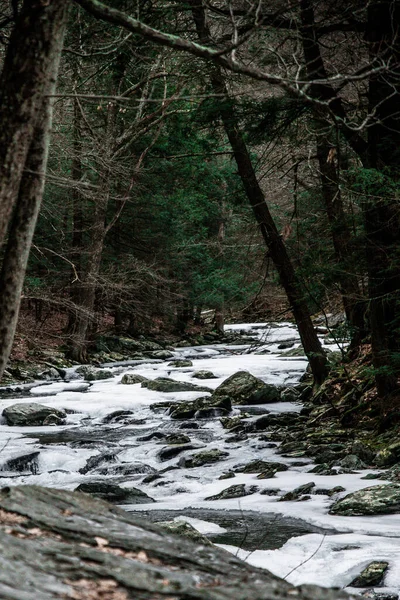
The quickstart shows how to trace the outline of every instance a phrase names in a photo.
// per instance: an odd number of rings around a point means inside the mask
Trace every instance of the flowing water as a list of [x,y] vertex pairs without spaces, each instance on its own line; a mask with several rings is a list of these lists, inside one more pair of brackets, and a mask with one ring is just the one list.
[[[250,436],[244,440],[229,440],[229,432],[223,429],[219,417],[184,421],[172,421],[164,409],[153,410],[151,406],[158,402],[191,400],[208,394],[204,392],[162,393],[143,388],[139,384],[125,385],[120,382],[123,374],[137,374],[152,380],[161,376],[214,388],[238,370],[247,370],[268,383],[285,386],[296,385],[308,364],[302,356],[286,356],[278,345],[299,347],[298,331],[290,324],[254,324],[229,326],[233,330],[244,330],[259,340],[258,344],[228,345],[176,348],[173,358],[193,360],[192,367],[170,367],[169,361],[132,361],[103,365],[111,371],[111,378],[91,383],[83,381],[74,368],[68,369],[66,381],[15,387],[0,392],[0,412],[6,407],[17,402],[36,402],[67,411],[67,425],[25,428],[7,426],[4,419],[0,422],[0,482],[4,485],[36,484],[73,490],[83,483],[113,483],[125,489],[137,488],[151,497],[142,504],[123,504],[126,510],[139,512],[152,521],[184,519],[212,540],[254,564],[266,568],[296,584],[305,583],[344,587],[372,560],[387,560],[391,564],[384,583],[392,593],[400,588],[400,519],[397,514],[374,517],[339,517],[327,514],[333,499],[325,495],[313,495],[307,502],[277,502],[280,495],[312,480],[320,489],[342,485],[346,490],[341,495],[375,484],[382,484],[382,480],[361,480],[368,471],[332,477],[306,473],[314,466],[309,459],[295,460],[277,455],[277,443],[269,441],[267,436]],[[273,479],[258,480],[254,474],[237,473],[234,479],[218,479],[223,474],[254,459],[287,463],[289,470],[277,473]],[[218,462],[187,469],[181,461],[199,451],[218,450],[225,453]],[[302,405],[288,402],[279,402],[267,406],[243,407],[253,419],[267,410],[274,413],[299,412]],[[251,487],[252,493],[243,497],[214,501],[206,499],[235,484]],[[177,433],[187,435],[190,440],[165,461],[166,436]],[[216,378],[201,381],[192,377],[199,370],[210,370]],[[124,414],[109,416],[117,411],[129,411]]]

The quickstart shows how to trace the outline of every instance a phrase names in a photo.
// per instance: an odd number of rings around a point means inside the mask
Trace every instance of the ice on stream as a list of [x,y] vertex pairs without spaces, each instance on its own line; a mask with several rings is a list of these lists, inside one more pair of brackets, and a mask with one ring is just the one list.
[[[296,518],[328,531],[326,535],[312,533],[291,538],[281,549],[248,551],[230,546],[223,546],[252,564],[269,570],[295,584],[306,583],[345,587],[373,560],[387,560],[390,566],[384,581],[392,592],[400,589],[400,514],[369,517],[345,517],[329,515],[328,510],[333,500],[325,495],[312,495],[307,502],[277,502],[276,496],[261,495],[262,490],[278,488],[284,493],[311,481],[319,488],[342,486],[345,490],[341,496],[359,489],[384,482],[380,480],[362,480],[369,470],[333,476],[325,476],[306,472],[314,465],[309,458],[298,460],[279,456],[270,444],[250,438],[239,443],[225,443],[226,434],[219,420],[202,421],[199,430],[180,430],[189,434],[196,451],[214,448],[229,452],[229,456],[215,464],[192,469],[174,468],[165,474],[162,484],[142,485],[143,473],[122,478],[117,482],[124,487],[139,487],[157,501],[153,504],[124,506],[128,511],[173,510],[182,512],[181,517],[203,533],[216,533],[220,525],[184,515],[186,509],[250,511]],[[27,389],[26,397],[0,399],[0,413],[5,407],[18,402],[35,402],[68,410],[67,425],[60,427],[40,427],[24,428],[7,426],[2,418],[0,425],[0,454],[2,465],[10,458],[39,450],[37,475],[0,473],[1,485],[34,484],[74,490],[82,481],[108,479],[107,475],[78,473],[89,458],[107,449],[117,452],[118,463],[142,463],[157,470],[176,466],[180,455],[161,463],[157,453],[166,444],[157,440],[142,442],[137,437],[156,431],[175,432],[179,424],[172,422],[164,412],[152,412],[149,407],[156,402],[190,400],[208,393],[202,392],[159,393],[136,385],[120,385],[124,373],[135,373],[151,379],[162,376],[193,383],[214,389],[228,377],[239,370],[247,370],[268,383],[288,386],[298,382],[307,365],[306,358],[281,356],[277,345],[290,340],[296,348],[300,342],[296,329],[290,324],[271,325],[264,324],[228,325],[229,330],[244,330],[260,338],[258,347],[222,345],[175,349],[174,358],[191,358],[193,367],[171,367],[166,361],[109,366],[113,377],[91,383],[75,379],[75,368],[68,371],[68,381],[50,383]],[[238,473],[234,479],[218,480],[221,473],[255,459],[284,462],[290,470],[277,473],[273,479],[258,480],[255,475]],[[259,492],[238,499],[206,501],[206,497],[215,495],[230,485],[257,485]],[[136,422],[131,425],[103,425],[103,418],[116,410],[133,410]],[[265,406],[251,407],[251,411],[299,412],[300,404],[281,402]],[[217,379],[199,380],[192,377],[199,370],[213,371]],[[264,354],[253,354],[263,350],[270,350]],[[338,349],[331,343],[327,348]]]

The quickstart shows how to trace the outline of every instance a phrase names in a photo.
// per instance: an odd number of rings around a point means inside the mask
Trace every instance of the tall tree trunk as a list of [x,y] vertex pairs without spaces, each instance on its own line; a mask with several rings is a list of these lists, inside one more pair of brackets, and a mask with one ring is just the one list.
[[369,111],[374,117],[373,123],[368,129],[367,167],[380,172],[378,176],[370,175],[366,190],[364,213],[366,234],[370,301],[369,306],[374,364],[377,370],[376,378],[379,393],[382,398],[398,388],[396,378],[399,373],[398,363],[394,360],[400,349],[400,309],[399,305],[400,285],[400,262],[399,258],[400,236],[400,214],[395,189],[400,179],[400,41],[399,37],[400,23],[400,0],[373,0],[368,7],[368,23],[367,38],[370,44],[370,59],[381,60],[392,67],[388,72],[378,73],[370,78],[369,91]]
[[[14,60],[7,59],[4,70],[22,62],[25,64],[22,74],[14,75],[21,88],[15,86],[14,91],[19,100],[24,100],[26,88],[22,79],[26,75],[31,81],[31,90],[35,100],[28,115],[24,114],[25,126],[23,132],[20,124],[16,126],[14,120],[15,115],[9,117],[10,136],[14,132],[11,145],[22,162],[15,167],[15,172],[9,170],[7,183],[7,171],[11,165],[1,155],[3,148],[0,141],[0,173],[0,187],[3,192],[8,188],[8,204],[0,202],[0,212],[3,219],[1,232],[4,233],[9,211],[15,202],[13,196],[19,192],[9,231],[0,277],[0,378],[4,372],[11,349],[17,322],[21,295],[29,253],[43,194],[52,120],[52,96],[55,90],[66,22],[67,4],[64,0],[55,0],[45,4],[35,3],[35,8],[30,8],[31,2],[25,2],[20,21],[16,22],[9,53],[14,53]],[[5,129],[9,107],[4,107],[5,97],[0,92],[2,116],[1,129]],[[30,49],[27,56],[25,35],[36,50],[36,54]],[[3,81],[11,75],[3,72]],[[25,98],[25,103],[31,104],[34,100]],[[35,89],[35,79],[31,73],[36,73],[37,80]],[[17,48],[17,42],[20,37],[21,46]],[[27,139],[31,140],[26,150]],[[16,188],[18,176],[21,180]],[[19,139],[20,145],[15,145]]]
[[[293,312],[305,352],[308,358],[315,382],[319,384],[324,380],[328,372],[326,356],[313,326],[307,304],[293,266],[284,243],[278,231],[268,207],[262,190],[260,186],[246,145],[240,128],[221,68],[213,64],[210,68],[210,79],[213,91],[220,99],[219,113],[227,136],[231,145],[243,186],[259,226],[270,256],[278,272],[281,283],[284,288]],[[211,38],[206,19],[203,5],[197,0],[189,0],[200,43],[205,44],[211,44]]]
[[[350,265],[351,252],[350,247],[351,236],[343,207],[334,155],[337,150],[336,145],[332,143],[331,124],[327,118],[325,110],[313,104],[314,128],[316,134],[317,152],[323,198],[330,226],[336,261],[338,268],[337,275],[346,317],[353,330],[352,339],[352,345],[356,345],[365,334],[364,315],[361,299],[361,294],[356,274],[351,273],[346,265]],[[300,0],[302,26],[301,31],[301,38],[306,66],[307,76],[310,81],[318,79],[326,79],[327,75],[315,30],[314,13],[312,3],[308,0]],[[314,99],[325,100],[334,98],[334,91],[329,85],[311,84],[309,93]]]
[[68,0],[54,0],[46,2],[35,2],[25,0],[10,38],[0,80],[0,245],[3,243],[13,208],[16,202],[28,152],[30,148],[39,113],[43,110],[43,97],[48,84],[48,74],[53,69],[54,52],[59,50],[59,44],[53,40],[58,36],[62,38],[63,20]]

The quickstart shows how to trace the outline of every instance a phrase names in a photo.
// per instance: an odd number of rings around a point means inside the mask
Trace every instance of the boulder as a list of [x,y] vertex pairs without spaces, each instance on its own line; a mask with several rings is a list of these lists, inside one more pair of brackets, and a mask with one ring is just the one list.
[[171,459],[182,453],[182,452],[195,449],[197,447],[190,444],[184,444],[180,445],[172,446],[167,446],[163,448],[159,451],[157,455],[159,460],[163,462]]
[[193,378],[202,379],[200,380],[211,379],[215,379],[218,377],[211,372],[206,370],[201,370],[196,372],[192,375]]
[[371,586],[377,586],[382,584],[385,574],[389,566],[387,562],[383,561],[372,561],[350,584],[350,586],[360,588]]
[[277,462],[271,462],[260,460],[256,460],[250,462],[245,465],[236,466],[234,469],[235,472],[246,473],[252,474],[253,473],[260,473],[267,470],[274,470],[275,472],[288,470],[288,466],[285,464]]
[[146,353],[147,356],[152,359],[166,360],[174,357],[174,355],[171,351],[162,349],[163,350],[158,350],[147,352]]
[[217,494],[209,497],[206,497],[205,500],[219,500],[237,498],[246,496],[258,492],[258,486],[247,486],[244,484],[239,484],[235,485],[229,487]]
[[336,514],[346,516],[356,516],[365,515],[388,514],[400,512],[400,484],[392,484],[373,486],[351,493],[334,503],[330,510],[330,514]]
[[300,392],[294,387],[288,387],[281,391],[281,401],[288,402],[295,402],[299,400]]
[[168,363],[168,366],[177,367],[192,367],[193,365],[192,361],[187,359],[177,359]]
[[144,419],[136,419],[134,416],[134,412],[130,410],[118,410],[109,414],[104,417],[102,422],[105,424],[110,424],[114,423],[123,424],[134,424],[136,425],[145,424],[146,420]]
[[292,491],[285,494],[279,498],[279,501],[292,501],[302,499],[306,495],[310,493],[315,486],[315,482],[310,482],[300,486],[296,488]]
[[193,468],[212,464],[224,459],[229,456],[230,453],[216,449],[211,449],[209,450],[202,451],[189,457],[182,457],[179,462],[179,466],[189,468]]
[[80,474],[85,474],[99,467],[106,463],[115,462],[117,461],[117,453],[113,452],[106,452],[108,451],[90,457],[87,461],[85,466],[78,470]]
[[206,392],[211,392],[213,391],[209,388],[195,385],[187,382],[178,381],[168,378],[160,377],[153,380],[149,380],[142,382],[141,387],[156,391],[167,393],[181,392],[185,391]]
[[345,592],[308,585],[295,587],[264,569],[255,568],[219,548],[196,543],[184,536],[174,536],[163,529],[117,507],[85,494],[35,486],[7,487],[0,491],[1,520],[0,525],[0,597],[4,600],[58,600],[62,598],[117,600],[152,600],[159,598],[218,600],[286,600],[294,596],[298,600],[344,600],[349,597]]
[[[174,420],[184,420],[194,418],[215,418],[215,416],[220,416],[221,413],[216,414],[214,409],[222,409],[223,414],[228,414],[231,410],[231,404],[229,399],[223,398],[219,400],[215,400],[207,396],[208,397],[200,397],[193,401],[189,401],[178,403],[171,403],[169,410],[170,417]],[[206,409],[212,409],[211,412],[198,412]]]
[[262,380],[245,371],[239,371],[225,380],[213,393],[212,398],[215,400],[220,400],[223,398],[229,398],[233,404],[239,405],[254,404],[266,404],[280,401],[280,392],[278,387],[264,383]]
[[109,370],[102,369],[98,369],[92,366],[88,365],[83,365],[76,369],[77,373],[81,374],[86,381],[95,381],[107,379],[113,377],[113,373]]
[[130,385],[140,383],[142,383],[146,381],[150,381],[148,379],[140,375],[136,374],[124,374],[121,380],[121,384]]
[[141,504],[155,502],[153,498],[149,497],[147,494],[140,490],[135,488],[123,488],[117,485],[101,481],[97,482],[93,482],[83,483],[78,486],[75,491],[82,492],[107,501],[112,503],[125,504]]
[[169,435],[166,437],[166,443],[170,445],[175,445],[186,444],[190,443],[190,439],[187,435],[178,433],[174,433]]
[[381,467],[387,466],[391,466],[399,462],[400,458],[400,441],[397,441],[389,445],[379,451],[376,457],[376,464]]
[[[66,417],[66,413],[62,410],[50,407],[37,403],[19,403],[11,405],[3,410],[2,414],[5,418],[8,425],[13,426],[40,426],[44,425],[47,418],[54,415],[58,421],[56,424],[64,424]],[[54,424],[48,422],[46,424]]]
[[29,472],[34,475],[38,473],[39,468],[38,459],[40,454],[39,450],[31,453],[22,455],[8,459],[1,467],[0,471],[14,471],[20,473]]

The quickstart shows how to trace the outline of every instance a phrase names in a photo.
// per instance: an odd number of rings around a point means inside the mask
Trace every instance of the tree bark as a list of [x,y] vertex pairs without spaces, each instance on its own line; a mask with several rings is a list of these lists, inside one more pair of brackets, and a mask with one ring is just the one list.
[[[356,274],[351,273],[346,265],[350,265],[351,251],[350,244],[351,236],[343,207],[334,155],[337,150],[336,145],[331,140],[332,123],[330,123],[324,110],[315,105],[312,108],[314,120],[314,128],[316,136],[317,153],[321,182],[322,194],[330,227],[336,262],[338,268],[337,275],[346,317],[352,329],[352,346],[357,345],[365,335],[364,313],[359,285]],[[310,81],[318,79],[327,79],[327,74],[321,54],[315,27],[314,10],[310,0],[301,0],[300,5],[302,27],[300,32],[306,66],[307,76]],[[310,96],[319,100],[324,100],[335,97],[334,91],[329,85],[311,84],[310,89]]]
[[62,37],[62,21],[68,1],[56,0],[45,2],[32,2],[32,0],[25,0],[10,38],[0,80],[0,245],[3,244],[12,211],[17,199],[26,160],[37,123],[39,112],[43,110],[43,99],[48,82],[48,74],[52,68],[56,43],[53,39],[58,36]]
[[[288,298],[299,331],[300,337],[316,383],[320,385],[326,377],[328,370],[326,357],[312,323],[308,307],[298,279],[284,243],[278,231],[268,207],[262,190],[258,182],[256,174],[234,110],[223,74],[219,66],[213,64],[210,68],[210,79],[213,91],[220,99],[219,113],[227,136],[231,145],[242,183],[272,260],[278,272],[280,280]],[[200,44],[210,44],[211,38],[206,21],[204,7],[196,0],[190,0],[193,15]]]
[[[19,76],[30,78],[30,89],[34,98],[24,100],[25,109],[30,105],[29,115],[21,109],[18,113],[25,126],[14,122],[15,115],[7,115],[9,107],[3,105],[6,100],[4,89],[1,99],[3,140],[8,118],[9,135],[13,137],[11,146],[22,163],[13,167],[7,157],[2,156],[3,146],[0,140],[0,187],[0,236],[4,234],[6,223],[12,206],[15,202],[14,195],[18,194],[0,274],[0,379],[4,371],[10,354],[18,317],[21,295],[29,253],[43,194],[52,120],[52,95],[55,90],[66,22],[67,3],[62,0],[55,0],[42,6],[39,12],[36,5],[29,10],[27,1],[23,8],[20,20],[16,23],[11,42],[14,46],[8,52],[15,53],[14,60],[6,62],[3,73],[3,82],[11,75],[5,71],[15,65],[24,63],[24,68]],[[22,80],[17,75],[21,89],[14,88],[15,95],[21,99],[28,91]],[[25,35],[36,50],[36,56],[30,49],[26,57]],[[8,189],[6,202],[1,202],[2,194]],[[22,45],[17,49],[17,39]],[[26,149],[28,138],[31,142]]]

